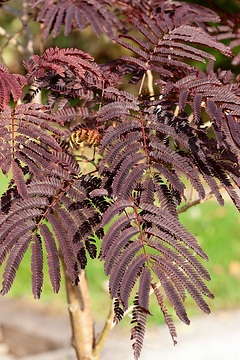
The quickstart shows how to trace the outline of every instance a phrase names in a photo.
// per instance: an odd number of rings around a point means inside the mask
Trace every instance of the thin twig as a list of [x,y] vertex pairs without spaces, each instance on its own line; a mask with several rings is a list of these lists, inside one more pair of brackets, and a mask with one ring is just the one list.
[[28,0],[23,0],[22,3],[22,13],[21,20],[23,25],[25,42],[26,42],[26,48],[28,55],[28,57],[30,57],[34,54],[33,43],[33,35],[31,29],[30,31],[29,22],[29,14],[28,10],[29,6],[28,4]]
[[99,356],[100,352],[102,349],[106,339],[107,338],[109,333],[112,329],[114,326],[114,321],[113,323],[114,315],[114,309],[113,305],[114,301],[112,299],[110,310],[106,321],[103,329],[99,335],[95,343],[95,345],[93,349],[93,353],[95,356]]
[[143,75],[141,83],[139,89],[138,95],[140,95],[142,92],[144,81],[145,81],[146,73],[143,74],[145,75]]
[[21,34],[22,30],[22,29],[18,32],[13,35],[10,34],[6,32],[6,30],[0,26],[0,35],[7,39],[6,43],[0,48],[1,54],[5,48],[11,43],[23,56],[26,52],[25,49],[16,38],[17,37]]
[[191,186],[190,193],[189,202],[192,202],[194,198],[194,188],[195,187]]
[[14,16],[12,17],[20,18],[21,14],[19,10],[13,8],[7,5],[1,5],[1,9],[2,9],[4,13],[9,13],[7,14]]
[[153,76],[151,71],[149,70],[147,70],[147,85],[149,93],[150,96],[154,96],[153,80]]
[[[13,15],[18,17],[22,23],[22,28],[17,32],[13,35],[9,34],[4,28],[0,27],[0,35],[4,37],[7,40],[1,48],[0,50],[2,55],[5,48],[10,44],[12,44],[19,52],[22,55],[26,58],[32,56],[34,52],[33,47],[33,36],[30,28],[29,27],[29,14],[28,10],[29,8],[28,4],[28,0],[23,0],[22,3],[22,14],[18,12],[17,14],[13,14]],[[24,47],[17,39],[17,38],[23,33],[24,33],[25,43]],[[7,7],[3,7],[3,11],[9,12],[11,8]]]
[[[213,190],[206,195],[204,199],[199,199],[201,198],[195,199],[197,200],[189,201],[189,202],[177,209],[178,214],[187,211],[188,209],[201,203],[203,203],[209,200],[214,197],[214,195]],[[220,188],[220,192],[222,190],[224,190],[224,188]]]

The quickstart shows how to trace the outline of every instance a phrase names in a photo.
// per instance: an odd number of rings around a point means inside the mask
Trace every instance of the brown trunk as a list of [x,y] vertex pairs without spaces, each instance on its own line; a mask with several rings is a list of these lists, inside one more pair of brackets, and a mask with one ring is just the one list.
[[72,344],[75,349],[78,360],[99,360],[99,353],[95,351],[94,352],[95,342],[94,326],[91,309],[90,295],[86,276],[85,271],[82,270],[80,274],[80,280],[78,286],[72,286],[71,281],[67,275],[65,275],[66,281],[66,288],[70,318],[72,330]]

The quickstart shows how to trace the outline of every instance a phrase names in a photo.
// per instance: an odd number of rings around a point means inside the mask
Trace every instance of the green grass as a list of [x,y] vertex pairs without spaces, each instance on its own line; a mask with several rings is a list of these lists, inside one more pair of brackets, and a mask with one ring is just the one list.
[[214,200],[210,201],[190,209],[187,212],[180,215],[180,219],[192,234],[196,236],[200,244],[209,257],[209,261],[204,263],[211,276],[209,287],[215,296],[215,299],[209,302],[212,310],[216,310],[229,308],[240,307],[240,219],[239,214],[231,202],[226,202],[225,207],[220,207]]

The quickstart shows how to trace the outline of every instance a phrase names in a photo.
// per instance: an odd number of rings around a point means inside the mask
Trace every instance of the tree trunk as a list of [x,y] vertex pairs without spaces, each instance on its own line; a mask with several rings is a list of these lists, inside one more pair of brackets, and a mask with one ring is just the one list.
[[90,295],[85,271],[81,270],[79,283],[77,286],[73,286],[67,274],[65,272],[66,284],[66,288],[69,312],[72,330],[72,345],[75,349],[78,360],[99,360],[99,353],[94,350],[95,346],[95,342],[94,325],[92,316],[91,307]]

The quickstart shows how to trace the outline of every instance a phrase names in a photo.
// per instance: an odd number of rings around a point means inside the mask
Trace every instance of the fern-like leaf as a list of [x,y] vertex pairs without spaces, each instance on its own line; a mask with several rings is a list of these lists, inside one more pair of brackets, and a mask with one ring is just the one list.
[[[201,12],[200,8],[196,11],[194,6],[178,3],[178,6],[173,5],[169,13],[165,12],[163,4],[161,10],[157,13],[152,13],[151,19],[141,12],[137,11],[130,14],[130,20],[144,37],[147,41],[143,41],[140,36],[127,35],[121,35],[121,38],[115,39],[118,43],[134,53],[138,57],[124,57],[125,61],[132,63],[144,70],[152,70],[167,76],[173,76],[176,68],[181,68],[184,72],[192,67],[185,62],[190,59],[203,62],[207,59],[214,60],[214,57],[206,52],[195,48],[196,45],[203,45],[217,50],[228,56],[232,56],[232,52],[228,47],[217,41],[200,27],[196,27],[196,22],[210,21],[207,19],[212,19],[219,20],[216,14],[213,11],[210,16],[197,21],[197,11]],[[132,42],[127,42],[122,40],[123,38]]]
[[143,311],[141,307],[139,305],[138,296],[136,296],[134,302],[134,306],[132,314],[132,319],[131,323],[135,325],[133,327],[131,330],[131,340],[135,340],[132,346],[133,348],[134,358],[137,359],[141,356],[140,355],[142,349],[145,333],[146,328],[146,324],[148,313]]
[[0,111],[4,110],[5,105],[8,105],[10,101],[10,95],[12,95],[14,102],[18,101],[22,94],[22,87],[27,84],[27,80],[24,76],[16,74],[10,74],[9,71],[6,66],[0,63]]
[[157,299],[159,305],[161,309],[164,316],[164,319],[167,326],[171,335],[174,345],[178,344],[177,343],[176,339],[177,335],[176,329],[171,315],[169,314],[165,305],[164,306],[163,296],[160,292],[158,288],[156,283],[155,282],[152,286]]
[[[137,242],[133,242],[127,246],[127,251],[122,252],[118,258],[118,262],[115,266],[110,276],[110,280],[109,285],[110,293],[112,297],[116,297],[118,292],[119,287],[122,282],[122,279],[124,275],[126,269],[129,265],[131,261],[139,250],[141,249],[141,244],[140,246]],[[139,263],[141,268],[142,264],[142,259],[143,261],[142,257],[139,262],[137,267],[139,270]]]
[[48,227],[44,224],[43,223],[40,227],[40,232],[45,242],[45,246],[47,251],[47,258],[49,274],[50,279],[53,290],[56,293],[58,293],[60,287],[61,275],[60,268],[60,264],[57,246],[56,245],[55,240],[51,232]]
[[24,198],[28,197],[27,196],[27,187],[25,182],[24,175],[23,171],[16,161],[13,161],[12,164],[12,169],[13,177],[17,187],[19,195]]
[[153,138],[151,144],[151,145],[153,149],[150,154],[153,158],[164,160],[166,163],[173,164],[175,168],[179,169],[184,173],[185,173],[191,182],[194,187],[198,192],[200,197],[203,198],[205,197],[205,191],[201,182],[199,178],[199,176],[194,167],[185,157],[183,157],[159,141],[155,138]]
[[149,269],[150,268],[144,267],[141,273],[139,284],[139,288],[138,293],[139,297],[138,299],[140,308],[142,308],[144,312],[149,312],[150,315],[149,308],[149,301],[151,282],[151,273]]
[[5,268],[3,275],[3,280],[2,285],[1,294],[4,295],[9,291],[12,285],[16,275],[17,271],[22,260],[28,248],[31,239],[31,235],[30,233],[26,233],[25,235],[18,239],[18,240],[11,250],[11,252],[7,260]]
[[32,0],[32,6],[38,9],[37,21],[44,23],[44,37],[48,37],[53,30],[53,38],[60,34],[61,25],[65,24],[64,32],[65,36],[69,34],[72,29],[77,28],[82,31],[89,23],[91,25],[98,36],[103,32],[108,34],[109,36],[113,35],[115,27],[120,28],[122,27],[121,23],[110,9],[111,3],[107,0],[98,1],[94,0],[87,1],[81,0],[75,3],[73,0],[59,1],[56,4],[49,0],[45,1],[41,0]]
[[31,266],[32,270],[32,292],[35,299],[39,299],[41,295],[43,283],[43,257],[42,244],[41,237],[37,235],[34,237],[34,241],[31,248],[32,252]]
[[47,218],[52,227],[60,245],[67,271],[68,274],[74,285],[78,282],[78,268],[71,242],[70,242],[65,229],[62,224],[54,215],[50,214],[47,217]]
[[117,297],[114,301],[114,308],[113,306],[114,312],[114,323],[117,324],[121,321],[124,315],[124,312],[121,306],[118,298]]
[[122,279],[120,289],[120,294],[123,305],[123,309],[126,310],[128,309],[128,301],[133,288],[136,282],[136,281],[140,274],[144,264],[146,260],[146,257],[142,254],[138,254],[140,255],[135,258],[134,258],[132,262],[130,263],[128,267],[128,271],[126,272],[125,273]]
[[[60,96],[84,98],[90,100],[92,97],[91,89],[103,89],[104,76],[101,69],[93,60],[94,60],[92,56],[80,50],[73,48],[69,48],[61,49],[56,47],[47,49],[42,56],[36,55],[32,56],[28,62],[24,61],[24,66],[28,72],[27,77],[30,85],[37,88],[51,90],[55,96],[55,100]],[[51,97],[49,98],[50,102],[52,102]],[[55,103],[54,98],[52,107]]]
[[[107,233],[104,239],[104,248],[105,246],[109,246],[111,247],[107,249],[107,253],[102,253],[102,259],[104,256],[104,268],[107,275],[111,272],[113,266],[116,265],[116,259],[117,261],[119,255],[127,244],[129,243],[131,238],[138,234],[138,229],[133,227],[134,228],[127,228],[120,232],[119,227],[123,225],[123,221],[122,220],[124,220],[124,222],[128,222],[128,220],[123,218],[118,223],[114,223],[112,227],[114,230],[113,232],[111,231]],[[116,234],[117,234],[114,240],[115,242],[116,240],[116,244],[115,246],[111,240],[111,242],[108,240],[111,233]]]
[[167,274],[164,272],[164,268],[157,265],[156,264],[153,268],[153,269],[159,279],[162,286],[169,300],[174,307],[174,309],[178,317],[185,323],[189,325],[190,321],[187,315],[186,310],[183,303],[183,300],[180,295],[175,283],[171,281],[171,279],[168,273]]
[[25,175],[29,173],[41,179],[49,173],[58,175],[62,178],[69,179],[71,172],[76,174],[80,171],[76,161],[62,150],[55,137],[62,137],[66,136],[66,131],[59,128],[59,117],[49,114],[48,108],[35,104],[15,106],[15,109],[6,108],[0,115],[2,121],[1,125],[3,130],[2,143],[0,150],[2,157],[0,160],[0,165],[4,174],[12,170],[14,180],[17,185],[18,192],[23,198],[27,197],[26,179]]

